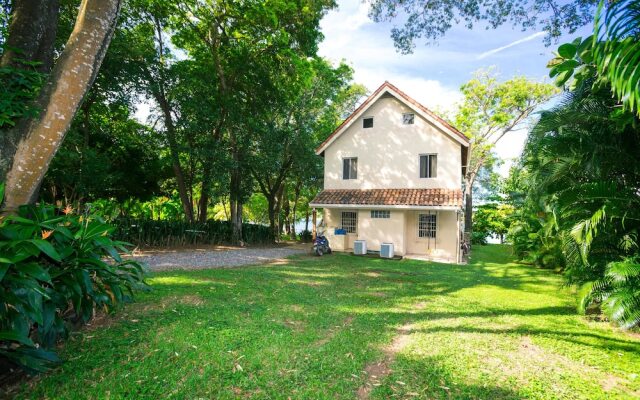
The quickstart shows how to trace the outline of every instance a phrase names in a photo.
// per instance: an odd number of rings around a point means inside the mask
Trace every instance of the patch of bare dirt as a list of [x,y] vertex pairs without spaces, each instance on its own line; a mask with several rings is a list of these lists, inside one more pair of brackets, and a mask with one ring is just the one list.
[[189,305],[199,306],[205,303],[204,299],[201,296],[195,295],[186,295],[178,298],[178,304]]
[[374,387],[381,385],[381,381],[392,372],[391,365],[397,353],[401,351],[409,344],[413,325],[408,323],[397,329],[397,334],[391,343],[383,349],[384,355],[384,359],[366,365],[363,372],[366,376],[366,380],[364,384],[357,389],[356,396],[357,400],[364,400],[369,399],[370,394]]
[[304,331],[305,327],[305,323],[301,321],[290,319],[285,319],[283,323],[286,327],[296,332],[300,332]]
[[377,297],[382,298],[387,297],[386,293],[382,292],[371,292],[368,294],[374,297]]
[[303,312],[304,310],[305,309],[301,306],[296,304],[290,306],[291,310],[295,312]]
[[324,337],[316,342],[315,346],[319,347],[324,345],[330,341],[335,337],[338,332],[348,327],[352,324],[354,318],[351,315],[346,317],[343,321],[341,325],[333,326]]

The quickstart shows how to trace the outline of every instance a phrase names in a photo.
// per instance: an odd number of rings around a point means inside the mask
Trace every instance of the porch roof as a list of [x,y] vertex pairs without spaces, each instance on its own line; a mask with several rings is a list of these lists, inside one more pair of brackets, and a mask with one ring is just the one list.
[[346,208],[353,207],[361,208],[370,206],[375,208],[378,207],[401,208],[421,207],[448,208],[458,208],[462,207],[462,194],[461,190],[451,189],[325,189],[316,196],[310,205],[314,207],[343,206]]

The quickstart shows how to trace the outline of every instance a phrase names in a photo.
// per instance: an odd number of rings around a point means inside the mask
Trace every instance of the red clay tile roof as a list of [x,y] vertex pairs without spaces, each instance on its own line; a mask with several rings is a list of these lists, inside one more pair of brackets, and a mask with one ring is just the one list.
[[386,81],[373,93],[350,115],[344,120],[340,126],[338,126],[331,135],[317,147],[316,152],[323,148],[329,141],[341,131],[343,127],[349,123],[359,112],[366,108],[377,95],[382,91],[386,89],[390,89],[394,91],[407,102],[413,105],[436,120],[445,127],[452,131],[456,135],[462,139],[467,143],[469,143],[469,139],[463,133],[427,108],[412,98],[389,82]]
[[311,203],[315,205],[359,205],[392,206],[445,206],[462,207],[462,194],[461,190],[449,189],[340,189],[326,189],[319,193]]

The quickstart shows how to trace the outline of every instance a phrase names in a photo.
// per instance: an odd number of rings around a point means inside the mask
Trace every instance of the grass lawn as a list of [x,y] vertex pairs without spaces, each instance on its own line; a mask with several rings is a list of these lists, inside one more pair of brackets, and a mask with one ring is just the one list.
[[473,398],[569,398],[630,398],[640,395],[640,338],[617,330],[606,324],[575,315],[575,296],[563,287],[560,275],[513,263],[508,247],[492,245],[476,248],[471,264],[462,266],[411,261],[391,261],[343,255],[291,258],[287,264],[230,269],[155,273],[149,277],[153,291],[139,295],[137,302],[111,318],[73,336],[60,352],[68,361],[54,372],[23,385],[17,398],[101,399],[106,398],[158,399],[235,398],[300,399]]

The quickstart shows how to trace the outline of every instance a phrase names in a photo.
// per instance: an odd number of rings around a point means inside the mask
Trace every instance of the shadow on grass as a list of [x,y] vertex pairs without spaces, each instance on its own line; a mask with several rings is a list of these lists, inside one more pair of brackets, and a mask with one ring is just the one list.
[[[125,370],[138,380],[145,381],[164,374],[175,390],[180,368],[192,373],[211,361],[211,369],[192,379],[193,386],[212,387],[216,395],[231,390],[230,383],[238,380],[232,351],[241,350],[245,360],[255,365],[254,378],[286,387],[288,380],[273,369],[298,375],[299,383],[312,393],[325,393],[328,398],[352,398],[358,385],[344,382],[381,354],[375,350],[390,342],[400,325],[411,322],[416,324],[468,318],[486,318],[486,326],[447,326],[416,328],[415,333],[456,332],[505,335],[520,334],[547,336],[584,346],[630,352],[638,351],[640,344],[620,338],[613,338],[583,329],[577,332],[562,328],[574,311],[570,306],[526,304],[519,308],[505,303],[492,305],[490,301],[467,308],[466,300],[450,295],[464,289],[485,286],[526,292],[535,289],[555,296],[561,280],[545,271],[519,266],[503,255],[498,257],[504,266],[481,254],[473,264],[465,266],[408,261],[371,260],[345,255],[326,256],[321,258],[295,256],[283,263],[250,267],[188,271],[172,271],[150,274],[154,290],[139,297],[141,302],[118,315],[115,323],[92,339],[81,337],[69,346],[66,365],[46,378],[34,395],[51,393],[60,396],[83,392],[83,381],[94,382],[104,379],[113,386],[113,395],[125,393],[126,387],[118,388]],[[428,356],[412,358],[398,353],[393,367],[416,383],[407,382],[407,388],[392,381],[375,390],[376,397],[387,398],[398,392],[417,393],[426,398],[518,398],[517,393],[503,387],[460,381],[443,360]],[[557,318],[558,329],[547,329],[521,323],[515,327],[495,328],[492,320],[501,316]],[[147,393],[134,393],[140,397],[152,398],[160,393],[150,385]],[[247,387],[265,385],[262,381],[241,381]],[[198,297],[198,305],[180,300],[186,296]],[[430,306],[430,300],[446,300],[438,309]],[[269,388],[275,397],[284,396],[282,388]],[[417,310],[410,307],[424,301],[425,306]],[[100,365],[114,365],[106,374]],[[194,388],[189,397],[201,393]]]

